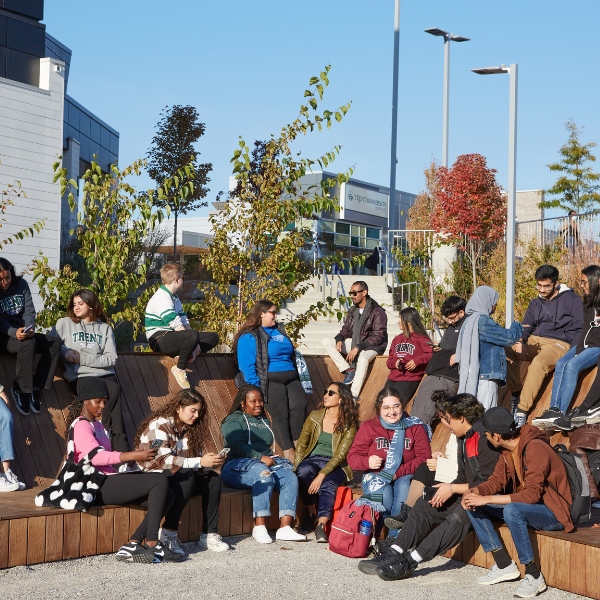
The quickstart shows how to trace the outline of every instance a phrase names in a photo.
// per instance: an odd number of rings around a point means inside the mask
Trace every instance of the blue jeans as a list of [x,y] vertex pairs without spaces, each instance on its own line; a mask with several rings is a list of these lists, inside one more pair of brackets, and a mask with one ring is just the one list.
[[576,355],[576,347],[569,350],[565,355],[556,362],[551,399],[551,407],[558,408],[565,414],[570,404],[577,385],[579,373],[582,371],[595,365],[600,355],[600,347],[586,348],[580,354]]
[[[397,479],[390,485],[385,487],[383,493],[383,504],[387,511],[384,517],[392,515],[396,515],[401,512],[402,505],[405,501],[409,490],[413,474],[409,474]],[[396,529],[390,529],[388,535],[396,537],[400,531]]]
[[[227,486],[240,489],[252,489],[253,518],[271,516],[270,505],[271,497],[274,490],[279,491],[279,519],[287,515],[295,519],[298,493],[298,478],[293,471],[282,468],[272,471],[263,463],[257,459],[237,458],[225,464],[221,472],[221,479]],[[271,471],[265,477],[260,474],[266,471]]]
[[485,552],[490,552],[504,548],[489,518],[491,516],[504,520],[510,531],[518,554],[519,562],[523,565],[530,563],[534,557],[528,530],[528,525],[537,530],[544,531],[553,531],[562,530],[563,526],[556,518],[553,512],[544,504],[511,503],[504,506],[492,504],[478,507],[474,510],[467,512],[477,536]]
[[313,506],[318,498],[318,518],[324,517],[331,519],[333,513],[338,487],[347,481],[346,475],[342,468],[338,467],[326,475],[317,494],[309,494],[308,489],[320,471],[332,458],[316,455],[314,456],[309,456],[300,462],[296,469],[296,473],[300,483],[300,492],[306,506]]
[[14,459],[14,452],[12,440],[13,438],[13,429],[14,423],[12,413],[4,401],[0,398],[0,461],[10,461]]

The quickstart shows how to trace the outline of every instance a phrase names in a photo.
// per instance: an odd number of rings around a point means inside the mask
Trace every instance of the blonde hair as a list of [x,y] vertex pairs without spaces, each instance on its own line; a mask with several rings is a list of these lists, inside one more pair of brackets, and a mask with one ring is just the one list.
[[177,263],[166,263],[160,270],[161,281],[165,285],[171,284],[175,279],[183,275],[183,269],[181,265]]

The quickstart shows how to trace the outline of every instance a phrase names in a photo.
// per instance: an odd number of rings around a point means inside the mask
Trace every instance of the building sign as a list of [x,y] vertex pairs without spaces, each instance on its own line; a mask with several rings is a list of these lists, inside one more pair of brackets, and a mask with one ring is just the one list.
[[385,194],[356,186],[344,184],[344,189],[341,195],[343,210],[350,210],[386,219],[388,218],[388,200],[389,196]]

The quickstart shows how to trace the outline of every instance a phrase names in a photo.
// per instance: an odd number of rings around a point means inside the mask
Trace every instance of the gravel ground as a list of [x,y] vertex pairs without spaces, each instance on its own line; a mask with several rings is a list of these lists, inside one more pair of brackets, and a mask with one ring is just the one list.
[[[493,586],[479,586],[474,578],[484,573],[483,569],[448,559],[438,558],[417,570],[411,579],[399,582],[386,582],[375,576],[367,576],[358,571],[355,560],[346,558],[329,551],[327,546],[310,541],[305,543],[277,542],[270,545],[259,545],[249,535],[226,538],[233,548],[231,552],[218,553],[200,550],[195,544],[185,544],[190,558],[179,564],[142,565],[117,562],[112,555],[106,555],[4,570],[0,572],[0,593],[3,599],[15,600],[36,598],[53,599],[138,600],[142,598],[220,598],[278,600],[283,598],[331,600],[436,599],[449,600],[471,598],[480,600],[512,598],[518,582],[503,583]],[[573,600],[581,596],[550,588],[541,596],[546,600]]]

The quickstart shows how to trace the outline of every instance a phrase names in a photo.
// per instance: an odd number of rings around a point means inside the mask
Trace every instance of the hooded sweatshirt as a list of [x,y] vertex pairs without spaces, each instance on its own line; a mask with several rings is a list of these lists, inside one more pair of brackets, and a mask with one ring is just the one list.
[[30,290],[27,282],[21,276],[13,279],[8,290],[4,291],[0,290],[0,332],[15,338],[17,330],[22,327],[35,326],[35,318],[36,314]]
[[[425,373],[426,367],[432,355],[432,347],[426,343],[431,341],[425,336],[413,334],[408,338],[402,333],[394,338],[391,345],[387,365],[390,370],[388,379],[392,381],[420,381]],[[412,360],[417,367],[412,371],[408,370],[405,365]],[[399,368],[396,368],[396,363],[399,359]]]
[[259,460],[264,455],[270,456],[274,454],[271,448],[274,442],[274,437],[269,420],[265,417],[256,417],[240,412],[236,412],[227,416],[221,426],[225,447],[229,447],[230,451],[227,456],[226,462],[240,458],[254,458]]
[[[117,354],[113,330],[110,325],[100,321],[93,321],[87,324],[82,321],[76,323],[69,317],[65,317],[58,320],[50,334],[61,342],[61,353],[65,370],[64,377],[67,381],[72,381],[80,377],[90,376],[101,377],[114,374],[114,368],[117,358]],[[74,350],[80,353],[80,363],[72,363],[65,360],[65,356],[68,350]]]
[[549,301],[538,296],[530,302],[522,322],[523,328],[522,338],[525,342],[530,335],[559,340],[569,343],[572,348],[577,344],[583,324],[583,305],[579,296],[568,286],[561,284],[558,289],[558,294]]
[[579,354],[587,348],[591,348],[600,347],[600,311],[596,311],[594,307],[585,308],[583,323],[584,323],[576,348],[576,354]]

